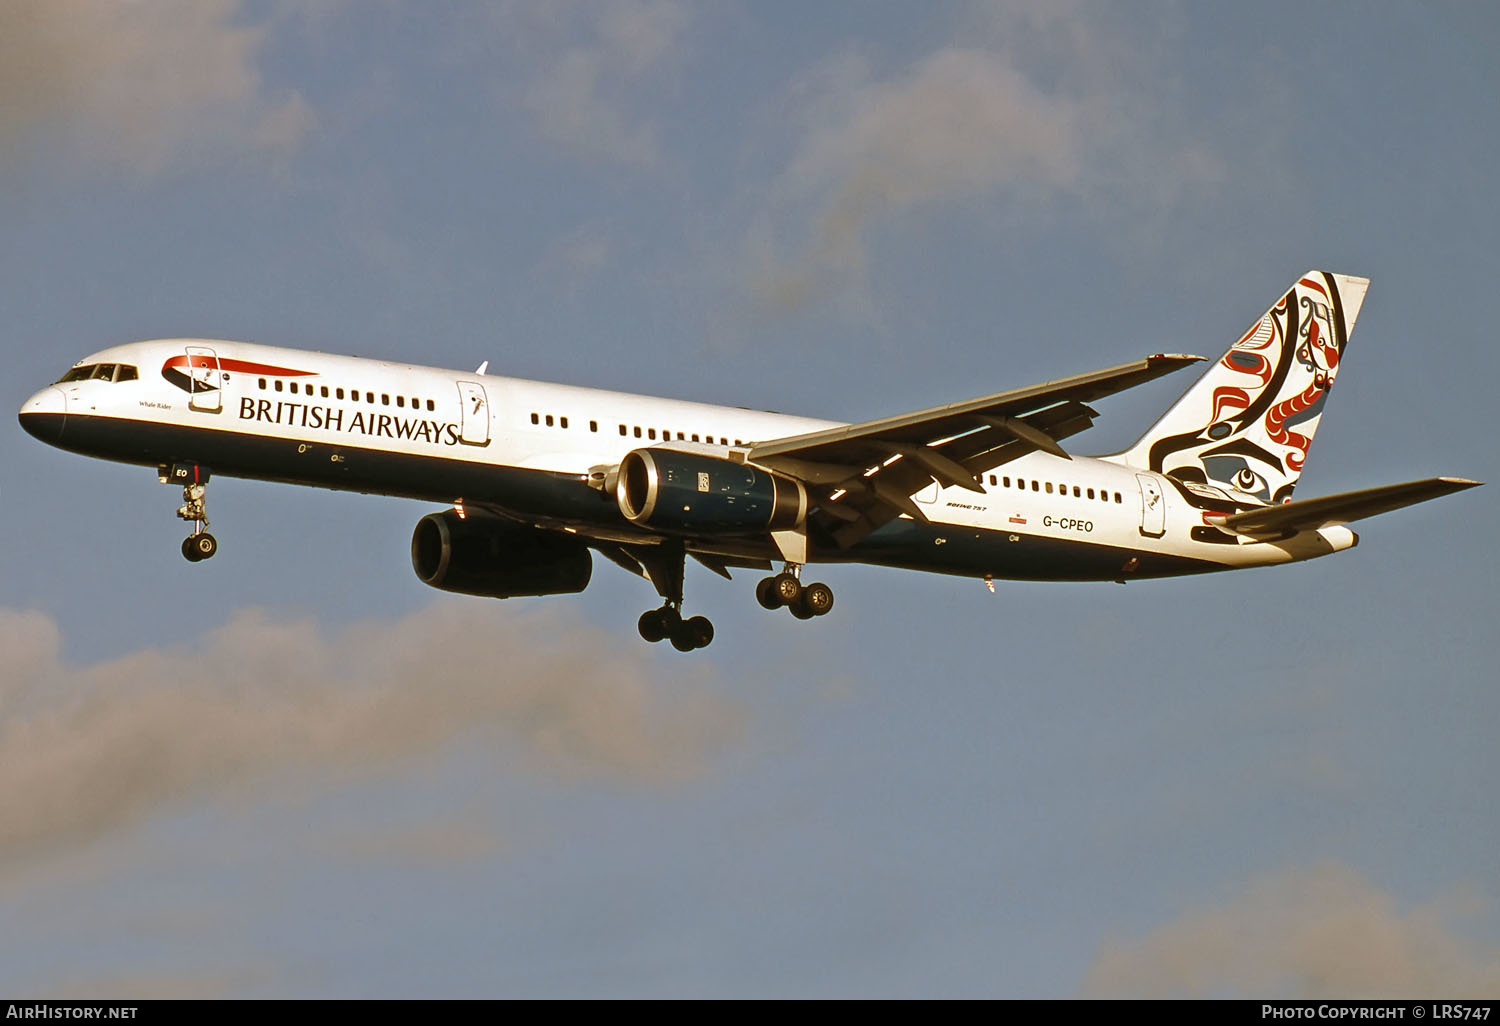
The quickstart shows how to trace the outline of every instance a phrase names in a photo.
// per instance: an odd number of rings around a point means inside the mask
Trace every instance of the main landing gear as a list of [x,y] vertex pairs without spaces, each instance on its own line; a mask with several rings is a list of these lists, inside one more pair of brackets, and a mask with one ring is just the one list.
[[159,469],[159,477],[165,483],[182,483],[184,504],[177,512],[177,517],[193,524],[193,533],[183,541],[181,548],[184,558],[191,562],[197,562],[211,558],[217,553],[218,543],[214,536],[207,531],[208,521],[206,510],[206,488],[210,475],[208,468],[193,464],[173,464]]
[[785,606],[797,619],[806,619],[827,614],[833,608],[834,598],[832,589],[824,583],[815,583],[804,586],[800,581],[801,565],[788,563],[781,573],[761,580],[756,587],[757,601],[766,609],[772,610]]
[[686,552],[683,544],[669,544],[662,545],[659,557],[643,561],[647,574],[664,600],[664,606],[644,612],[638,620],[638,630],[644,640],[653,643],[668,639],[674,648],[683,653],[705,647],[713,641],[714,629],[710,620],[700,615],[687,618],[682,617],[683,585]]

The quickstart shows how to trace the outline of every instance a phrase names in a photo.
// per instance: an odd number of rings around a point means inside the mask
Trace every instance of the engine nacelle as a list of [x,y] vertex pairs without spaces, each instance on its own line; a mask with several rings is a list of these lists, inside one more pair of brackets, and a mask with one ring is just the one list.
[[620,510],[630,522],[660,530],[708,534],[747,534],[797,528],[807,516],[808,501],[805,487],[799,482],[753,466],[712,456],[659,448],[631,450],[619,465],[616,495]]
[[465,519],[452,510],[422,517],[412,536],[412,564],[422,582],[445,591],[496,598],[576,593],[583,591],[591,579],[592,559],[587,545],[569,535],[510,524],[489,516],[469,514]]

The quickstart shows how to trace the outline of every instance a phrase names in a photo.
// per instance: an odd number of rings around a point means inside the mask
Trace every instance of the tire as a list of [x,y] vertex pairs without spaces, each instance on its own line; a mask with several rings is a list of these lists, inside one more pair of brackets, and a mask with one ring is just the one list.
[[781,573],[772,578],[772,592],[782,605],[791,606],[800,599],[803,589],[797,578],[789,573]]
[[804,589],[803,604],[815,617],[825,615],[833,609],[834,599],[832,588],[820,582],[809,585]]
[[694,616],[685,622],[684,627],[688,636],[693,643],[693,648],[700,649],[708,646],[714,638],[714,629],[710,620],[702,616]]
[[670,632],[670,640],[673,647],[680,652],[688,652],[697,647],[692,636],[690,621],[679,621]]
[[801,620],[805,620],[813,618],[816,614],[808,607],[805,592],[796,602],[788,606],[789,610],[793,616]]
[[189,537],[184,539],[181,546],[181,550],[183,557],[189,561],[195,563],[199,561],[203,558],[196,549],[194,537]]
[[755,592],[758,603],[767,610],[774,610],[780,607],[782,603],[774,590],[775,578],[769,577],[760,580],[757,584]]
[[638,630],[642,638],[649,643],[657,643],[667,637],[668,629],[665,615],[666,609],[653,609],[642,613],[638,621]]
[[217,551],[217,542],[213,535],[203,532],[189,539],[197,555],[197,560],[206,560],[214,556]]

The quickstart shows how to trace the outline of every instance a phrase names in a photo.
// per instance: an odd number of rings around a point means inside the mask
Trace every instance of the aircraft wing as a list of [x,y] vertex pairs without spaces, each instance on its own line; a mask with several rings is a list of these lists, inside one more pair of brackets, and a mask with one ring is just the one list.
[[1138,361],[1098,371],[902,415],[763,442],[751,447],[747,460],[799,480],[807,486],[815,502],[814,520],[843,548],[852,545],[902,512],[923,521],[926,515],[910,497],[933,481],[983,492],[980,474],[1038,449],[1068,459],[1058,442],[1089,427],[1097,413],[1085,403],[1152,380],[1202,359],[1193,355],[1157,354]]
[[1476,486],[1482,482],[1458,478],[1440,477],[1338,494],[1246,511],[1221,518],[1209,517],[1204,518],[1239,533],[1255,536],[1285,536],[1296,532],[1351,522]]

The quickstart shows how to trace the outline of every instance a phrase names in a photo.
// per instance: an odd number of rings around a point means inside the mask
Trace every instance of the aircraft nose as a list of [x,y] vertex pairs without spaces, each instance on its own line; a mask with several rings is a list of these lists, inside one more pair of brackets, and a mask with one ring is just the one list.
[[57,444],[62,436],[66,418],[66,397],[62,390],[55,387],[48,387],[39,391],[27,400],[20,409],[18,416],[21,426],[29,433],[40,440],[52,444]]

